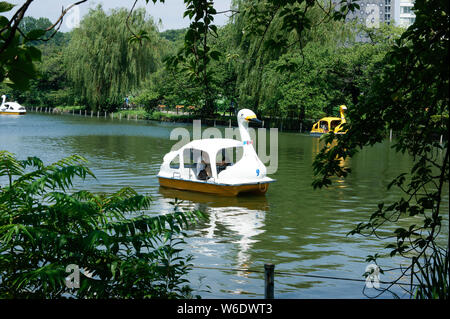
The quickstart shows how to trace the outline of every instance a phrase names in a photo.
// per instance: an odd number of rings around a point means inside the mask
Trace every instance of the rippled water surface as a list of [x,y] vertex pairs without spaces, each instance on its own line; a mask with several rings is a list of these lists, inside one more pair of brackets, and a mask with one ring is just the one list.
[[[395,190],[387,191],[386,187],[393,178],[411,167],[411,160],[408,156],[395,153],[391,148],[392,143],[388,141],[365,150],[343,164],[352,168],[352,174],[345,180],[338,180],[327,190],[312,190],[312,162],[320,147],[318,139],[296,133],[279,133],[278,170],[273,176],[278,181],[271,185],[266,196],[226,198],[160,188],[156,177],[163,157],[176,142],[168,139],[175,125],[63,115],[51,115],[31,113],[24,116],[0,116],[0,149],[12,152],[22,159],[28,156],[38,156],[48,164],[71,154],[78,154],[87,158],[97,179],[90,179],[77,186],[94,191],[112,192],[129,185],[142,193],[149,193],[154,199],[153,212],[168,212],[172,209],[170,203],[175,197],[184,200],[182,205],[187,209],[200,209],[207,213],[208,219],[188,232],[186,251],[194,256],[194,266],[224,268],[233,270],[217,270],[193,269],[189,278],[196,293],[205,298],[262,298],[264,291],[263,274],[234,270],[247,268],[262,270],[264,263],[274,263],[276,270],[301,274],[361,279],[367,265],[365,256],[381,251],[386,243],[370,238],[348,237],[347,233],[360,222],[366,221],[379,202],[396,200],[401,195]],[[361,298],[364,282],[281,275],[275,276],[275,295],[279,298]],[[448,183],[443,205],[448,210]],[[396,261],[385,259],[386,266]],[[380,279],[389,280],[388,273]]]

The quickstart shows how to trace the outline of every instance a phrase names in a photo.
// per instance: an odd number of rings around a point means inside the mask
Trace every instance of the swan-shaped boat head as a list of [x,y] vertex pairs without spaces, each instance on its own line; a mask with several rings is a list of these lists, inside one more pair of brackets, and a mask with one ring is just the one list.
[[262,194],[266,192],[269,184],[276,181],[266,176],[267,171],[266,167],[259,158],[256,152],[248,130],[249,122],[261,123],[254,112],[248,109],[238,111],[237,118],[240,136],[240,140],[220,138],[195,140],[185,145],[178,150],[170,152],[165,155],[158,175],[160,186],[225,195],[235,195],[246,192],[258,193]]

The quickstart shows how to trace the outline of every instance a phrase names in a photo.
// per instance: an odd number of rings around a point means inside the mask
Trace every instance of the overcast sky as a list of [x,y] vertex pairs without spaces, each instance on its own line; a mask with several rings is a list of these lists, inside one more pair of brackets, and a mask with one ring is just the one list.
[[[147,6],[144,0],[139,0],[137,7],[145,7],[149,15],[153,16],[154,20],[158,25],[160,30],[186,28],[189,24],[189,18],[183,18],[185,6],[183,0],[165,0],[164,4],[158,3],[154,5],[151,1]],[[78,14],[81,18],[88,12],[90,8],[94,8],[101,3],[105,11],[113,8],[126,7],[130,10],[135,0],[89,0],[79,6],[78,12],[74,11],[65,19],[60,31],[68,31],[72,28]],[[35,0],[30,6],[27,15],[37,18],[42,17],[47,17],[53,22],[60,16],[63,5],[66,8],[77,0]],[[214,6],[218,12],[226,10],[230,8],[231,0],[216,0]],[[215,25],[223,25],[227,22],[228,18],[225,14],[220,14],[215,17]],[[8,2],[19,5],[23,4],[25,0],[8,0]],[[13,15],[9,13],[9,18]]]

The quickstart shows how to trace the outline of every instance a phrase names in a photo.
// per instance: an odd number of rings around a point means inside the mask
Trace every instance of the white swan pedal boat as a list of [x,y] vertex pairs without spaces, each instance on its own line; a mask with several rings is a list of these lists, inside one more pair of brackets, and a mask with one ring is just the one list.
[[2,103],[0,106],[0,114],[3,115],[25,115],[26,113],[26,109],[18,103],[16,102],[6,102],[6,96],[2,94]]
[[[183,190],[194,191],[227,196],[234,196],[244,193],[265,194],[270,184],[276,181],[266,176],[267,169],[258,157],[254,149],[248,130],[248,122],[260,122],[251,110],[243,109],[238,114],[238,122],[241,140],[227,139],[223,138],[195,140],[185,145],[178,150],[170,152],[165,155],[158,176],[160,186]],[[243,155],[236,161],[239,155]]]

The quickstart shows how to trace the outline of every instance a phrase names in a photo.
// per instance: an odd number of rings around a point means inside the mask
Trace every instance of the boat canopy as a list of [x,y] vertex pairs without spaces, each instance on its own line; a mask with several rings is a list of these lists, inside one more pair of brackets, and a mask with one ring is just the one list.
[[184,151],[184,149],[194,149],[206,152],[209,154],[214,155],[220,150],[225,148],[229,148],[243,146],[243,142],[231,139],[225,139],[209,139],[195,140],[185,145],[176,152]]
[[218,138],[194,140],[181,147],[176,151],[172,151],[165,155],[158,176],[161,185],[186,190],[190,190],[220,194],[230,194],[234,196],[242,192],[255,192],[263,195],[267,190],[268,184],[276,181],[266,176],[267,169],[256,154],[248,129],[248,122],[260,122],[252,110],[244,109],[239,112],[237,116],[241,140],[237,140],[225,138]]

